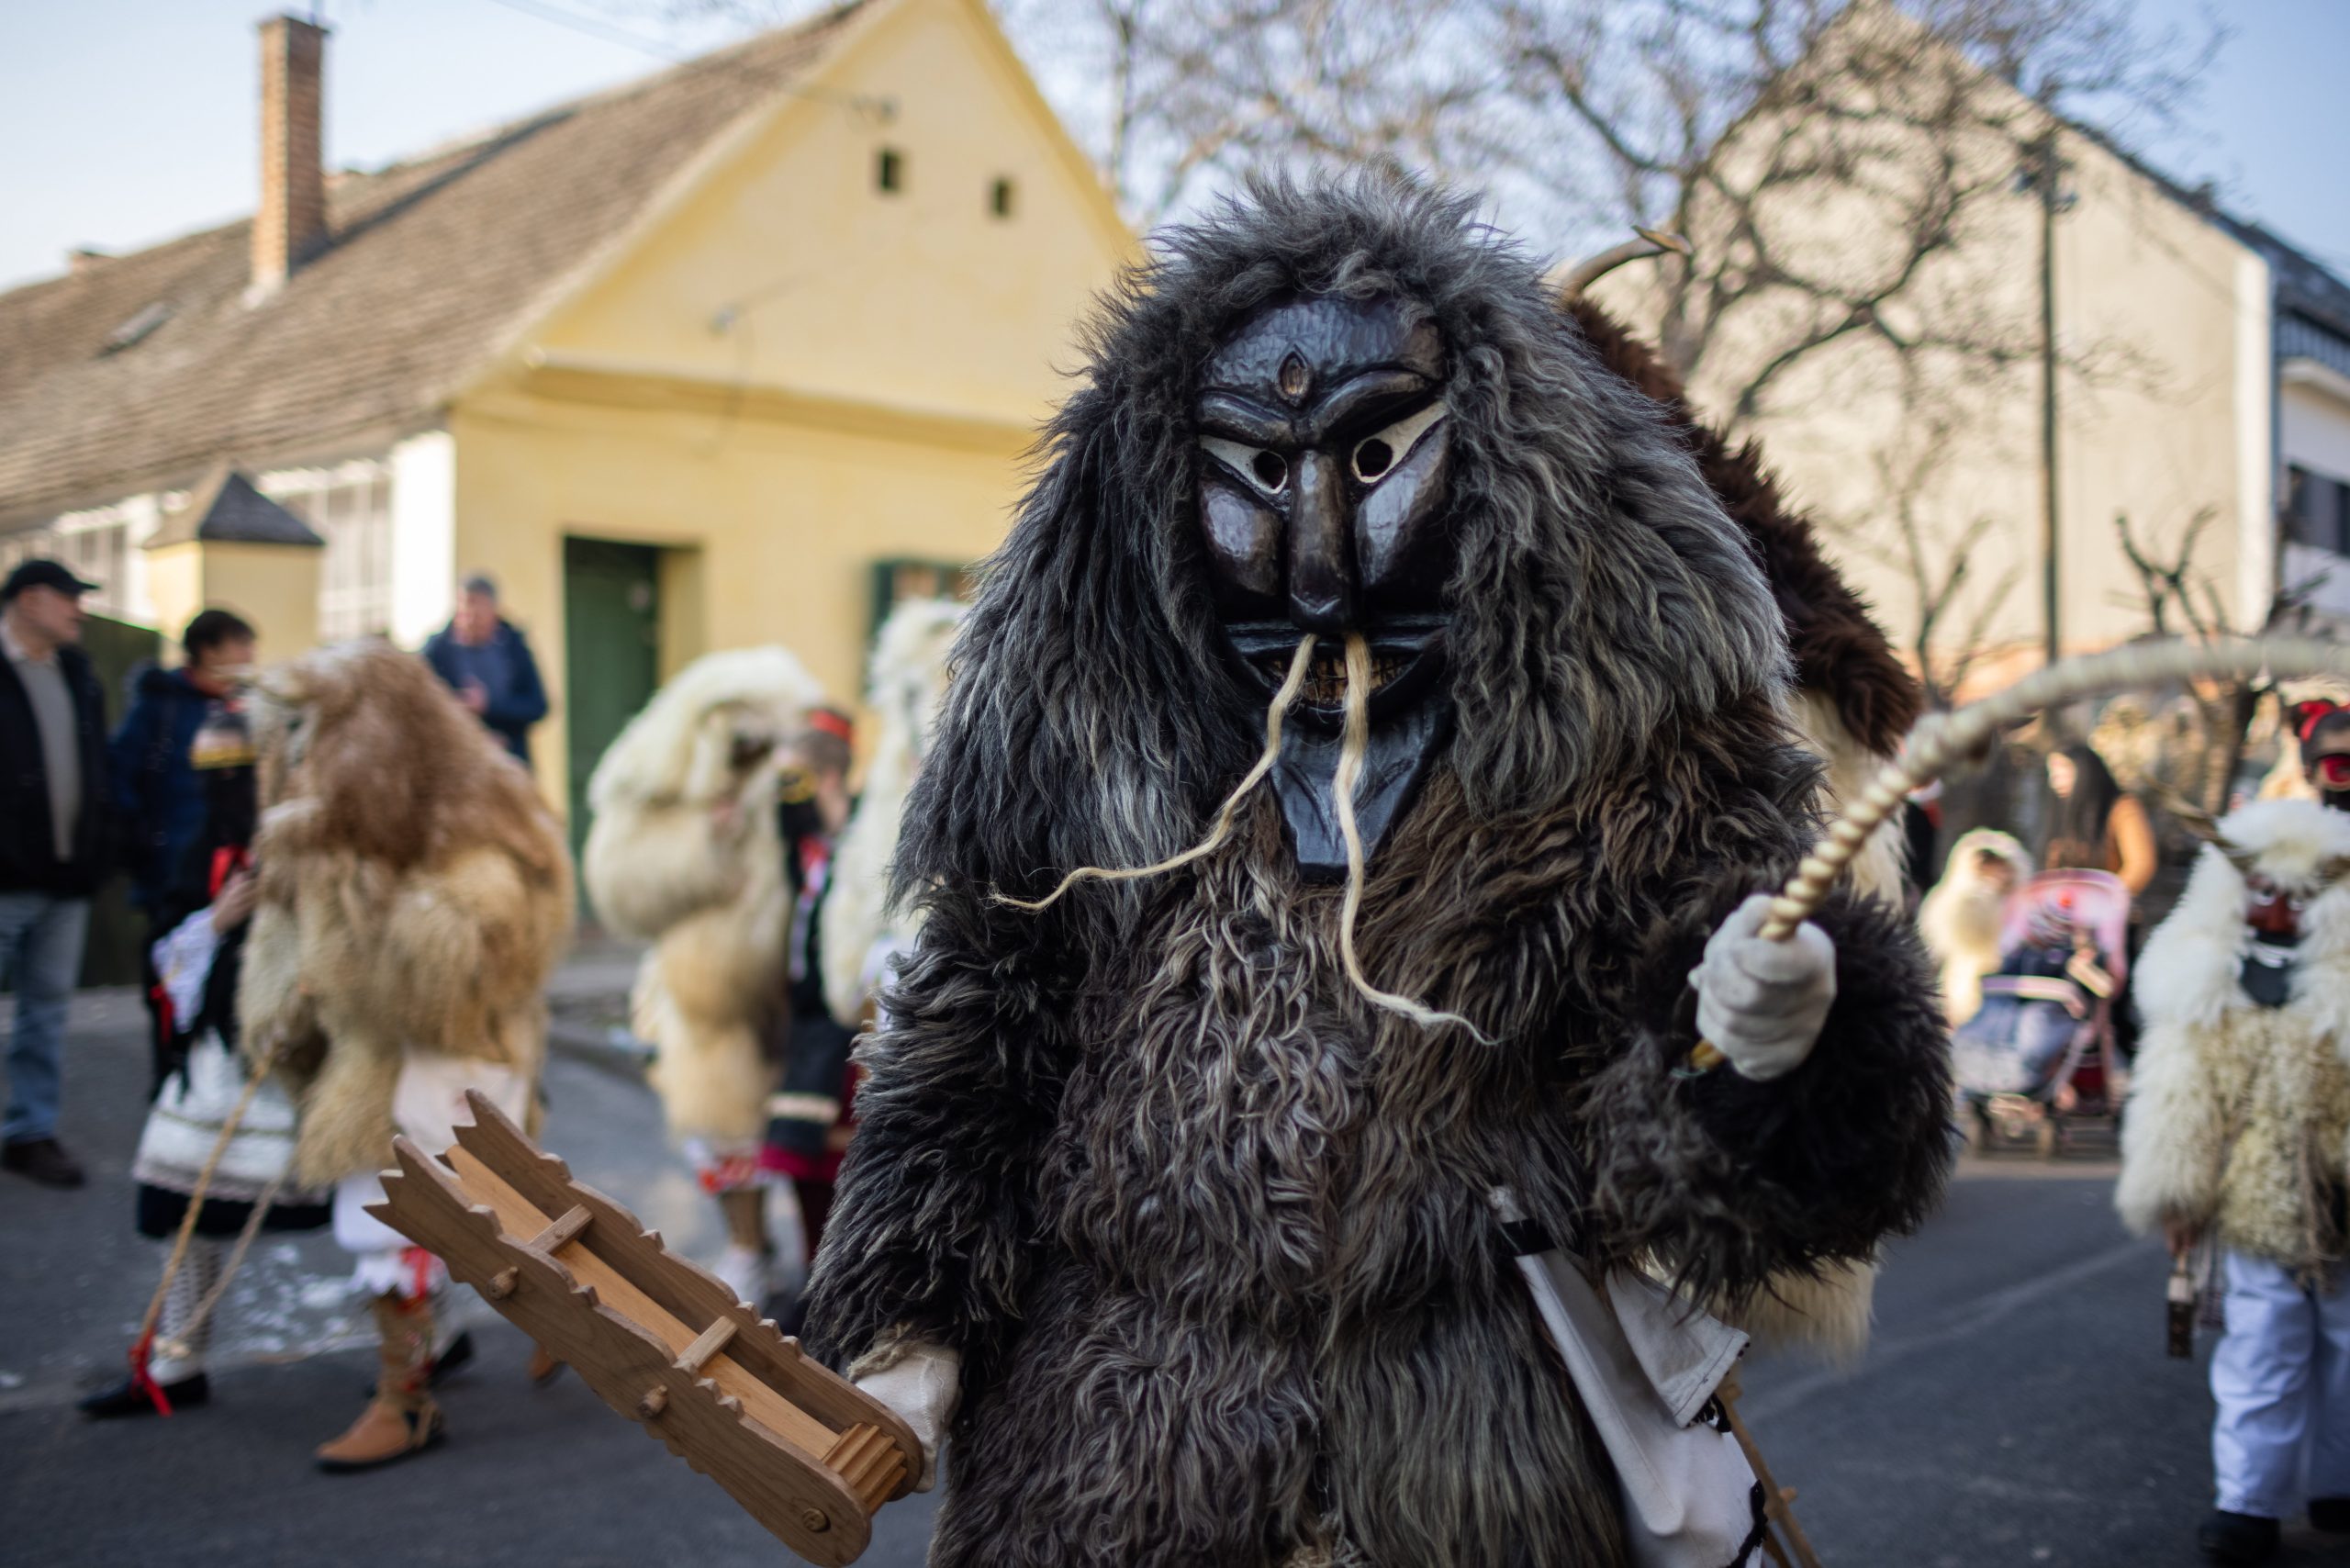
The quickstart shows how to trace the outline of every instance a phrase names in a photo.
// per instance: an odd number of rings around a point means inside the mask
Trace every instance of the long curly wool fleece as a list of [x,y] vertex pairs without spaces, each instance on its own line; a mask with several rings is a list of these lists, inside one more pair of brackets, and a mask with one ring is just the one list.
[[2301,1271],[2338,1259],[2344,1249],[2328,1195],[2350,1182],[2350,879],[2322,880],[2350,859],[2350,815],[2309,801],[2256,801],[2221,820],[2220,833],[2240,856],[2282,888],[2309,892],[2291,996],[2281,1009],[2257,1007],[2237,983],[2247,940],[2245,873],[2216,846],[2205,848],[2180,902],[2145,944],[2133,988],[2144,1024],[2123,1130],[2123,1170],[2116,1189],[2116,1205],[2132,1229],[2151,1233],[2174,1215],[2212,1229],[2222,1245]]
[[[1615,1478],[1543,1347],[1483,1195],[1505,1179],[1552,1232],[1605,1257],[1660,1257],[1701,1290],[1752,1291],[1771,1273],[1858,1259],[1926,1211],[1947,1170],[1947,1084],[1931,985],[1914,939],[1884,906],[1839,899],[1821,916],[1840,949],[1840,996],[1813,1058],[1782,1081],[1672,1077],[1692,1043],[1685,977],[1718,918],[1799,855],[1817,764],[1785,743],[1780,625],[1757,564],[1649,402],[1599,364],[1546,297],[1537,267],[1437,196],[1360,185],[1269,191],[1174,240],[1097,321],[1090,380],[1063,407],[1050,455],[968,622],[939,744],[911,801],[898,872],[930,912],[892,998],[811,1298],[811,1345],[836,1363],[912,1338],[958,1349],[966,1378],[932,1562],[959,1568],[1266,1568],[1306,1552],[1351,1568],[1593,1568],[1623,1561]],[[1379,986],[1465,1017],[1495,1046],[1377,1009],[1347,981],[1337,946],[1340,890],[1304,884],[1262,790],[1214,852],[1156,879],[1084,882],[1040,913],[994,902],[992,890],[1035,900],[1073,867],[1145,867],[1198,841],[1261,746],[1261,709],[1221,660],[1193,516],[1192,392],[1212,345],[1252,307],[1292,291],[1392,291],[1426,308],[1447,342],[1460,561],[1449,647],[1460,725],[1423,798],[1370,863],[1357,942]]]

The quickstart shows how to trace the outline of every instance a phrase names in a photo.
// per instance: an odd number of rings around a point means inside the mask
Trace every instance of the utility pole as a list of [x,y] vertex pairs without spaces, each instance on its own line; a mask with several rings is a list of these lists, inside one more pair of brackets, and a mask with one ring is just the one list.
[[2038,145],[2035,179],[2041,204],[2040,295],[2041,316],[2042,426],[2041,439],[2043,489],[2043,596],[2046,663],[2053,665],[2061,656],[2058,440],[2059,436],[2055,293],[2055,243],[2061,174],[2057,125],[2053,114]]

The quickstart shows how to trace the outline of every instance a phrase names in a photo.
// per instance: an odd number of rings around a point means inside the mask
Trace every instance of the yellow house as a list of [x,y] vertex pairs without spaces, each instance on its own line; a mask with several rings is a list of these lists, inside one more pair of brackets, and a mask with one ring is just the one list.
[[446,621],[456,578],[486,570],[535,647],[555,712],[534,734],[534,763],[552,800],[574,805],[603,745],[666,674],[706,649],[774,640],[791,647],[842,700],[854,701],[873,620],[894,587],[941,582],[1001,540],[1037,425],[1062,391],[1078,319],[1135,246],[1108,197],[978,0],[867,0],[382,171],[329,177],[319,167],[324,32],[286,17],[262,23],[263,175],[256,218],[123,256],[77,256],[72,273],[0,296],[0,557],[58,553],[103,582],[100,608],[152,620],[200,579],[203,597],[248,610],[271,653],[293,653],[308,631],[283,582],[188,560],[204,545],[157,531],[214,466],[231,462],[327,541],[309,620],[321,638],[383,633],[413,646]]

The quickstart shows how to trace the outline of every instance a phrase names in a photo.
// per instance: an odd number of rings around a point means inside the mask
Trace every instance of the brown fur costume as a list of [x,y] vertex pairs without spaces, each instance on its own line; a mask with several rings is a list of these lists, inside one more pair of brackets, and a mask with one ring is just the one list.
[[281,1066],[302,1107],[294,1178],[314,1187],[389,1165],[393,1093],[408,1047],[517,1067],[534,1079],[543,1058],[545,983],[569,937],[573,877],[559,827],[528,778],[421,662],[382,643],[356,642],[324,649],[268,673],[255,702],[263,814],[254,848],[261,892],[245,953],[238,1001],[247,1051],[282,1046]]

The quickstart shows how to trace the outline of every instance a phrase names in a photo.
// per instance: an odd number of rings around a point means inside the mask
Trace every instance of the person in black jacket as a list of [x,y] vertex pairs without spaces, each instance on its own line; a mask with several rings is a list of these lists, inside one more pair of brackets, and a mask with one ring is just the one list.
[[191,746],[209,714],[234,699],[235,682],[256,659],[257,633],[251,624],[231,611],[213,607],[192,618],[181,637],[185,661],[176,669],[145,666],[134,682],[129,708],[110,745],[110,778],[136,905],[154,922],[162,921],[186,847],[205,828],[207,793]]
[[8,1103],[0,1132],[0,1167],[50,1186],[75,1187],[84,1181],[82,1169],[56,1140],[65,1021],[87,934],[91,896],[111,860],[104,698],[88,657],[78,646],[85,617],[79,599],[94,588],[51,559],[22,561],[0,586],[0,976],[16,987],[16,1013],[7,1052]]
[[[112,791],[132,902],[148,921],[145,954],[191,911],[174,908],[174,890],[183,857],[206,829],[207,792],[195,743],[207,722],[240,707],[235,681],[256,662],[257,634],[250,623],[228,610],[212,608],[195,615],[182,635],[185,662],[176,669],[145,666],[132,684],[129,709],[111,743],[109,759]],[[144,969],[154,1059],[152,1085],[159,1087],[169,1070],[178,1027],[151,958]]]

